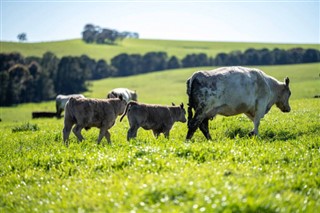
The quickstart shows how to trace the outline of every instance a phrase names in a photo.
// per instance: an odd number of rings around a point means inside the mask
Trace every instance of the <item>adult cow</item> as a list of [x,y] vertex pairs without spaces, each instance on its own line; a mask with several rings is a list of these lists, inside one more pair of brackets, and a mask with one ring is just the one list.
[[84,127],[86,130],[92,127],[96,127],[100,129],[100,132],[97,143],[99,144],[104,135],[110,145],[111,143],[109,129],[114,125],[116,118],[124,112],[126,105],[126,101],[121,98],[103,99],[94,99],[78,98],[78,99],[71,97],[67,103],[65,108],[65,112],[63,134],[63,139],[66,145],[68,145],[67,141],[72,127],[75,124],[73,131],[80,142],[84,139],[80,132]]
[[57,95],[56,100],[56,111],[57,117],[61,117],[61,114],[64,110],[65,106],[67,102],[71,97],[78,98],[83,98],[85,97],[81,94],[62,95],[60,94],[61,95]]
[[135,101],[137,101],[137,94],[136,92],[126,88],[116,88],[112,90],[107,94],[107,98],[116,98],[120,96],[120,94],[123,98],[123,99],[127,101],[127,103],[132,100]]
[[120,123],[126,114],[127,114],[128,119],[130,127],[127,134],[127,139],[128,141],[132,138],[136,137],[138,129],[141,127],[146,130],[152,130],[155,137],[158,137],[162,132],[167,139],[169,137],[169,133],[174,123],[178,121],[183,123],[186,122],[185,114],[187,114],[182,103],[180,106],[165,106],[159,105],[143,104],[132,101],[127,104],[124,114],[120,117]]
[[[290,112],[289,99],[291,93],[289,87],[289,78],[286,78],[284,83],[278,81],[274,78],[257,69],[241,67],[224,67],[209,71],[199,71],[194,73],[187,81],[187,93],[189,97],[188,118],[188,131],[186,139],[191,139],[198,127],[209,141],[211,138],[208,127],[208,120],[213,118],[218,114],[226,116],[231,116],[243,113],[253,121],[254,125],[254,130],[249,134],[257,135],[260,121],[274,104],[283,112]],[[195,113],[194,118],[192,109],[194,109]]]

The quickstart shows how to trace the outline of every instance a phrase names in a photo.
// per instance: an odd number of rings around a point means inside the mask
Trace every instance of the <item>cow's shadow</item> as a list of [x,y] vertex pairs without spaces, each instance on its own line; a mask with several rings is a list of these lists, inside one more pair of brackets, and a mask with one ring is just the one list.
[[298,136],[298,135],[294,133],[287,130],[281,130],[265,129],[261,129],[258,136],[252,136],[251,131],[251,129],[239,126],[235,126],[235,127],[228,128],[225,132],[225,136],[231,139],[240,138],[247,138],[249,139],[253,137],[257,137],[260,139],[268,141],[280,141],[295,140]]

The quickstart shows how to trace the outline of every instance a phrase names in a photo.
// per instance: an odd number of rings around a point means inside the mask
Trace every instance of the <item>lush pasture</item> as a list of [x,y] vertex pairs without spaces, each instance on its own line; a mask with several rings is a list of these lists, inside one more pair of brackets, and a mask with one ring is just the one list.
[[[31,120],[31,111],[55,111],[54,101],[38,104],[25,104],[8,108],[0,108],[1,119],[0,128],[0,212],[182,212],[320,212],[320,100],[311,98],[316,94],[320,94],[319,73],[319,64],[304,64],[306,65],[258,67],[280,80],[287,76],[291,79],[292,96],[290,113],[283,113],[274,106],[260,124],[260,136],[251,138],[247,136],[253,125],[245,116],[225,117],[219,116],[210,122],[210,130],[213,140],[208,142],[198,130],[191,141],[185,141],[187,128],[186,124],[176,123],[171,131],[170,139],[161,138],[155,139],[150,131],[139,130],[137,139],[127,142],[126,135],[129,127],[126,119],[122,122],[117,121],[111,132],[112,145],[108,145],[104,138],[102,145],[97,146],[98,129],[82,131],[86,140],[79,144],[71,133],[69,148],[65,147],[62,142],[63,119],[41,119]],[[104,98],[108,90],[115,87],[123,86],[136,89],[142,102],[167,104],[186,102],[185,81],[196,69],[184,69],[167,71],[132,77],[107,79],[93,82],[86,96]]]
[[271,50],[275,48],[286,49],[299,47],[320,49],[318,44],[283,44],[261,43],[230,42],[210,42],[188,41],[162,40],[132,39],[126,39],[116,45],[107,45],[87,44],[78,38],[74,40],[70,40],[50,42],[31,43],[11,42],[0,42],[1,48],[0,52],[19,52],[26,56],[36,56],[40,57],[49,50],[59,57],[70,55],[74,56],[78,56],[85,54],[94,59],[104,59],[108,61],[115,56],[121,53],[136,54],[145,54],[146,52],[157,51],[155,52],[162,51],[167,52],[169,56],[175,55],[180,58],[182,58],[188,54],[195,53],[205,53],[209,56],[214,56],[218,53],[224,52],[228,53],[235,50],[243,51],[249,48],[254,48],[258,49],[267,48]]
[[71,145],[67,148],[62,144],[61,133],[64,121],[55,119],[45,119],[29,121],[28,126],[23,123],[1,122],[0,177],[0,212],[86,212],[90,211],[107,212],[224,212],[316,212],[320,210],[320,115],[319,100],[313,99],[292,100],[292,112],[284,114],[275,108],[261,121],[260,137],[250,138],[246,136],[253,125],[243,115],[229,118],[219,117],[210,122],[210,131],[213,137],[213,141],[206,141],[198,131],[192,141],[185,142],[186,124],[176,123],[168,140],[162,136],[156,140],[149,131],[139,130],[137,139],[129,142],[125,140],[128,124],[126,119],[122,122],[117,121],[116,125],[111,129],[112,145],[108,145],[104,138],[103,145],[96,145],[98,131],[94,129],[82,132],[86,138],[85,142],[78,144],[74,135],[71,135]]

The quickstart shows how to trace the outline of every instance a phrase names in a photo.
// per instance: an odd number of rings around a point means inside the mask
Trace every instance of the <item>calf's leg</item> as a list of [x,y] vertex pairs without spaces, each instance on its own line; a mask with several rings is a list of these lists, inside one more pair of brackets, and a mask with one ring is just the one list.
[[72,126],[68,126],[64,125],[66,126],[63,128],[63,140],[66,146],[68,146],[68,142],[67,141],[69,137],[71,130]]
[[99,136],[98,137],[97,144],[101,144],[100,143],[102,139],[106,134],[106,128],[105,127],[101,127],[100,130]]
[[81,131],[83,127],[77,124],[76,125],[73,129],[73,132],[76,136],[80,142],[84,139],[81,133]]
[[155,137],[158,138],[160,134],[160,131],[158,130],[152,130]]
[[164,134],[165,138],[169,139],[167,138],[169,138],[170,130],[171,129],[168,129],[164,131]]
[[111,141],[110,136],[111,138],[111,136],[108,130],[106,130],[105,135],[105,137],[108,142],[108,144],[112,145],[110,144],[112,144]]
[[63,135],[63,140],[66,146],[68,146],[68,142],[67,141],[69,138],[70,133],[73,125],[74,124],[70,119],[66,118],[65,118],[64,122]]
[[131,126],[128,131],[127,136],[127,138],[128,142],[131,138],[135,138],[137,136],[137,132],[139,127]]

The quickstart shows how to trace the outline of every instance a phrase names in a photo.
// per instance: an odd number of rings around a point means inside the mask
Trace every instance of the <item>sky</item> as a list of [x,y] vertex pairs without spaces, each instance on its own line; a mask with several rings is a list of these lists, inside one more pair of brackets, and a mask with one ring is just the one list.
[[27,42],[33,42],[54,41],[79,38],[86,24],[93,24],[105,28],[114,29],[120,32],[124,31],[137,32],[143,39],[159,39],[205,41],[250,42],[285,43],[305,43],[320,44],[320,13],[320,0],[309,1],[305,0],[278,1],[248,0],[218,1],[202,0],[198,1],[168,0],[145,0],[117,1],[99,0],[95,1],[75,0],[0,0],[1,23],[0,36],[0,41],[18,41],[17,35],[21,33],[27,33]]

